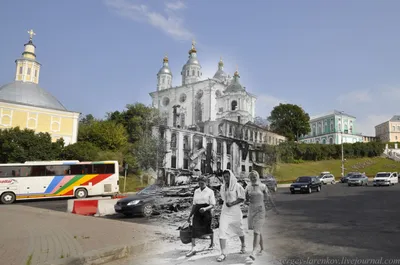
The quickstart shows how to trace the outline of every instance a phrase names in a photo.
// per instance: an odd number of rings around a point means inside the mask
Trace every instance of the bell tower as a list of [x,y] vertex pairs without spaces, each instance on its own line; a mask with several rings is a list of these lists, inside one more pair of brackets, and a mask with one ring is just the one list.
[[24,46],[24,52],[22,53],[22,57],[16,60],[16,68],[15,81],[30,82],[37,84],[39,83],[39,79],[40,71],[41,64],[36,61],[35,46],[32,41],[34,35],[36,35],[32,28],[28,33],[30,37],[28,42]]

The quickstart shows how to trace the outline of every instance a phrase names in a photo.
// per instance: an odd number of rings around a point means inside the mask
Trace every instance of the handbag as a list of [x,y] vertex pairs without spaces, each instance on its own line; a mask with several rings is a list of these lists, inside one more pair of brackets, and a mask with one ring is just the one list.
[[180,239],[183,244],[187,244],[192,242],[192,225],[187,222],[184,222],[186,223],[179,228],[180,232]]

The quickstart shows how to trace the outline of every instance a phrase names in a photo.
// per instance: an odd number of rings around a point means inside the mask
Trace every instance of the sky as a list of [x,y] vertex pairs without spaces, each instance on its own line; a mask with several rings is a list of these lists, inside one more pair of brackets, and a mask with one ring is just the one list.
[[335,110],[343,111],[356,117],[356,131],[365,135],[375,136],[374,126],[387,120],[399,113],[398,108],[400,101],[400,35],[398,30],[400,1],[390,0],[188,0],[76,0],[64,1],[42,0],[12,0],[0,2],[0,85],[13,82],[15,73],[15,59],[19,58],[29,37],[27,31],[33,29],[36,34],[33,41],[36,46],[37,59],[41,64],[40,86],[55,96],[70,110],[93,115],[98,118],[104,118],[107,112],[124,110],[126,105],[138,102],[151,105],[149,93],[156,90],[156,74],[162,66],[162,59],[167,53],[173,76],[173,86],[181,85],[180,71],[187,60],[192,40],[195,40],[204,78],[211,78],[217,69],[218,59],[223,58],[226,71],[232,75],[238,66],[243,86],[251,93],[257,96],[256,115],[267,118],[274,107],[280,103],[297,104],[312,116]]

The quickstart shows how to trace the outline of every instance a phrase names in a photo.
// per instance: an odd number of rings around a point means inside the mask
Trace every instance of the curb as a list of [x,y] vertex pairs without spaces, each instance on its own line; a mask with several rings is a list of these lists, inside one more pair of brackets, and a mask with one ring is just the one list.
[[153,244],[160,241],[158,240],[153,240],[137,245],[125,245],[115,246],[104,248],[99,250],[95,250],[89,251],[80,256],[72,257],[51,261],[46,262],[42,265],[98,265],[107,263],[116,260],[122,259],[127,257],[136,255],[142,253],[146,253],[146,250],[150,249]]

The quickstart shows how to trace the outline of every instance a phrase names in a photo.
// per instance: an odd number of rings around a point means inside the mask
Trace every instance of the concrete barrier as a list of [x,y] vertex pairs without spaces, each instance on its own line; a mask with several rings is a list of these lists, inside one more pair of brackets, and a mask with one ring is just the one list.
[[96,214],[99,200],[94,199],[92,200],[78,200],[74,202],[72,213],[82,215],[94,215]]
[[79,201],[94,200],[108,200],[112,197],[110,196],[106,197],[92,197],[81,199],[72,199],[68,200],[67,205],[67,212],[71,213],[73,212],[74,204],[75,201]]
[[97,210],[95,216],[103,216],[116,214],[114,207],[114,206],[119,199],[111,199],[107,200],[100,200],[98,201]]

